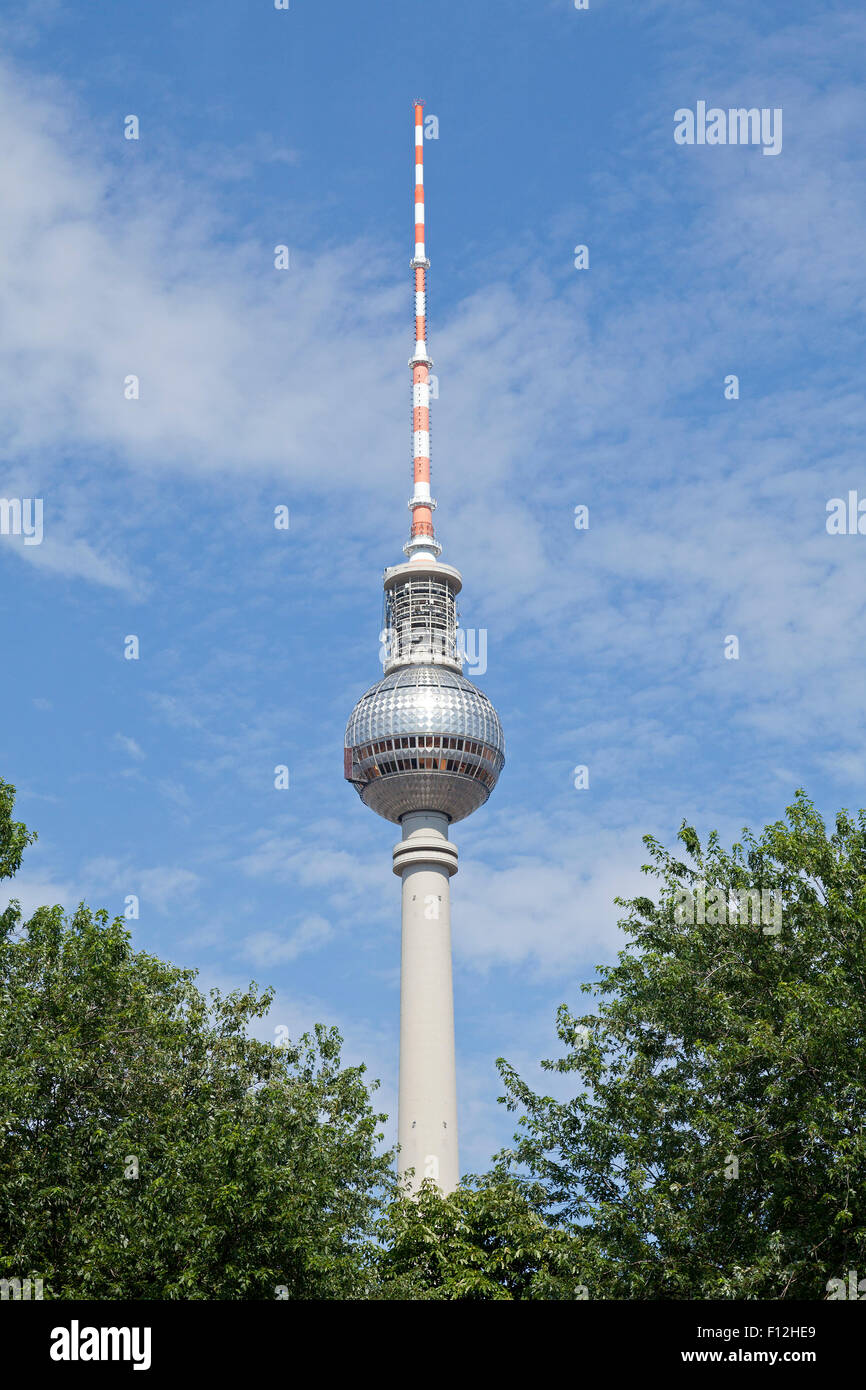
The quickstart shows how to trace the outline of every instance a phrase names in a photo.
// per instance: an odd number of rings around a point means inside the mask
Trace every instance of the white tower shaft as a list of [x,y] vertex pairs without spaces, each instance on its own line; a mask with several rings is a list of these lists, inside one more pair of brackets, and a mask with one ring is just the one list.
[[401,1006],[398,1129],[400,1175],[412,1168],[411,1191],[416,1191],[425,1178],[432,1178],[446,1195],[456,1188],[459,1181],[456,1074],[450,919],[450,877],[457,872],[457,848],[447,837],[448,817],[440,812],[412,812],[402,817],[402,840],[393,850],[394,872],[402,878]]

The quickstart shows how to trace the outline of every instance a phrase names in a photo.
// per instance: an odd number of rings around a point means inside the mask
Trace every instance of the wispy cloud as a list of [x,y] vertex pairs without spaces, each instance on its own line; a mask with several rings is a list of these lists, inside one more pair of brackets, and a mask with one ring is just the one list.
[[113,738],[112,743],[136,761],[143,761],[146,756],[136,740],[121,733],[116,733]]
[[333,930],[329,922],[320,916],[311,916],[304,919],[295,930],[287,933],[270,930],[253,933],[243,938],[240,944],[240,954],[242,958],[251,960],[258,967],[280,964],[294,960],[297,956],[319,949],[331,939]]

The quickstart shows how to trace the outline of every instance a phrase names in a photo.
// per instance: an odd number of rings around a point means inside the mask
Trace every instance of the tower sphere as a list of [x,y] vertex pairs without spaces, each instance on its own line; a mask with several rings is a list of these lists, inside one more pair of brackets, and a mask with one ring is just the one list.
[[348,722],[345,739],[347,778],[352,781],[365,804],[387,819],[398,823],[406,813],[425,810],[442,812],[454,823],[466,817],[485,802],[497,781],[505,759],[504,737],[496,710],[486,695],[464,676],[446,666],[408,665],[389,672],[360,698]]

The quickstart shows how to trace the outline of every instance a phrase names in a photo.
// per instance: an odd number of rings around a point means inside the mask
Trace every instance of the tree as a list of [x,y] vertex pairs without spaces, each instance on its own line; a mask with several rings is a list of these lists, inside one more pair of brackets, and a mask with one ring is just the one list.
[[[828,1280],[866,1269],[866,817],[839,812],[832,835],[802,791],[782,820],[724,851],[713,833],[704,851],[693,828],[682,824],[686,863],[646,836],[652,862],[644,870],[662,881],[657,903],[643,896],[624,903],[630,945],[583,990],[596,996],[596,1011],[577,1016],[562,1006],[557,1031],[567,1053],[544,1067],[575,1077],[575,1094],[567,1103],[534,1094],[503,1058],[499,1062],[509,1108],[523,1110],[520,1135],[504,1161],[523,1166],[545,1188],[549,1212],[584,1243],[584,1277],[593,1299],[827,1298]],[[758,922],[754,921],[755,893],[764,895]]]
[[[41,908],[24,924],[17,901],[0,914],[0,1278],[41,1277],[46,1298],[241,1299],[358,1297],[369,1289],[369,1242],[384,1199],[394,1188],[390,1154],[380,1152],[382,1115],[373,1112],[363,1067],[342,1068],[339,1033],[320,1026],[294,1044],[279,1046],[248,1037],[247,1026],[268,1011],[272,995],[257,989],[205,998],[194,984],[195,974],[133,949],[124,920],[81,907],[70,917],[58,906]],[[31,835],[11,818],[14,789],[0,781],[0,874],[14,874]]]
[[537,1184],[520,1184],[501,1171],[482,1178],[466,1177],[459,1188],[445,1197],[428,1179],[414,1198],[405,1194],[393,1202],[378,1229],[383,1247],[376,1266],[379,1299],[471,1301],[500,1300],[574,1299],[587,1293],[580,1285],[581,1245],[571,1235],[547,1223],[541,1213],[547,1193]]

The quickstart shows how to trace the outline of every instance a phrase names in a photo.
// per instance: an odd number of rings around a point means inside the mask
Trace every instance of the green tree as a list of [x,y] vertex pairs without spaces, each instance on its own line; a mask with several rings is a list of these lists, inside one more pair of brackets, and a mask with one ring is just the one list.
[[[133,949],[125,922],[81,906],[69,917],[60,906],[39,908],[26,923],[15,901],[0,916],[0,1277],[42,1277],[45,1298],[239,1299],[364,1297],[369,1288],[369,1248],[383,1201],[395,1188],[389,1153],[381,1153],[379,1125],[386,1117],[373,1112],[363,1067],[341,1067],[339,1033],[320,1026],[294,1044],[280,1046],[250,1038],[247,1026],[270,1008],[270,992],[200,993],[190,972]],[[15,790],[0,781],[0,872],[6,878],[18,868],[29,834],[10,818]]]
[[[533,1093],[503,1058],[499,1063],[509,1107],[522,1111],[520,1135],[506,1159],[525,1168],[545,1188],[550,1212],[582,1240],[591,1299],[827,1298],[827,1281],[853,1268],[866,1277],[866,820],[840,811],[832,835],[802,791],[785,818],[725,852],[714,833],[703,850],[693,828],[682,824],[686,863],[646,836],[652,862],[644,870],[661,880],[657,903],[643,896],[620,904],[629,911],[622,924],[632,939],[615,965],[598,970],[599,981],[581,987],[596,996],[595,1011],[578,1016],[561,1007],[557,1027],[566,1055],[543,1066],[573,1076],[576,1092],[567,1103]],[[764,920],[733,921],[732,900],[743,890],[766,891]],[[702,885],[707,905],[703,921],[689,921],[687,893],[693,894],[696,918]]]
[[379,1228],[382,1249],[376,1265],[379,1298],[410,1300],[532,1300],[573,1299],[584,1295],[580,1285],[582,1247],[578,1240],[547,1222],[542,1214],[547,1195],[539,1184],[523,1184],[500,1172],[481,1178],[466,1178],[458,1189],[446,1197],[428,1180],[414,1199],[405,1194],[392,1203]]

